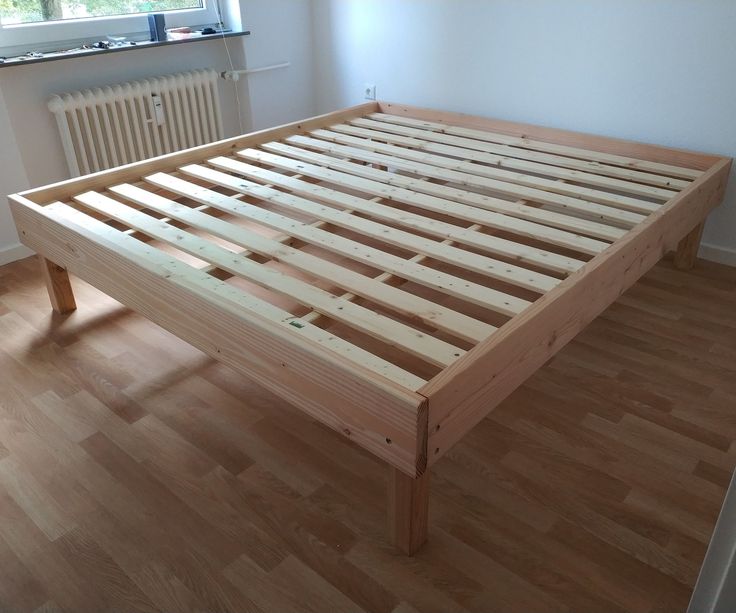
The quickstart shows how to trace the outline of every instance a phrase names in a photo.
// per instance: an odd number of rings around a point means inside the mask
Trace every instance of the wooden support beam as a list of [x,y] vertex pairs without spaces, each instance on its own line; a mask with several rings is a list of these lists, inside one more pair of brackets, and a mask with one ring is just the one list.
[[418,551],[427,539],[430,474],[428,470],[418,477],[414,478],[408,476],[402,471],[390,466],[388,493],[388,513],[389,535],[391,541],[397,549],[408,555],[412,555]]
[[76,310],[76,304],[68,273],[64,268],[39,255],[40,267],[46,285],[53,310],[58,313],[63,314]]
[[679,242],[674,258],[674,263],[675,267],[681,270],[687,270],[692,269],[695,264],[705,223],[702,223],[697,226]]

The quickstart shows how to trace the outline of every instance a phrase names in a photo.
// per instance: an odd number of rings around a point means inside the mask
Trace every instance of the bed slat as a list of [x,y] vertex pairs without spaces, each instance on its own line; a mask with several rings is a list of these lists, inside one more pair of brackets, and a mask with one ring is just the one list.
[[[543,293],[556,285],[560,281],[553,277],[481,255],[453,247],[446,247],[434,240],[426,239],[415,234],[370,220],[357,217],[351,213],[324,206],[307,199],[289,194],[202,166],[190,165],[182,168],[182,172],[253,197],[257,197],[323,220],[335,225],[401,248],[408,249],[420,254],[527,289]],[[237,172],[242,175],[290,190],[297,194],[311,195],[315,199],[380,218],[381,205],[377,203],[300,180],[298,177],[289,177],[261,168],[228,158],[214,158],[208,162],[216,167]],[[393,220],[394,209],[389,209],[386,219]],[[374,253],[367,256],[375,263]],[[471,226],[468,230],[478,230],[477,226]],[[353,248],[359,252],[358,245]]]
[[[364,117],[351,120],[346,126],[412,138],[420,138],[424,141],[456,147],[494,155],[500,155],[583,171],[599,176],[616,178],[622,180],[664,188],[683,189],[690,184],[688,180],[675,178],[607,164],[595,161],[524,148],[520,145],[513,146],[500,143],[504,139],[519,140],[518,138],[505,136],[493,142],[481,137],[474,138],[455,135],[453,131],[445,131],[444,127],[437,130],[416,128],[406,124],[400,124],[393,120],[385,119],[380,120]],[[460,128],[460,133],[467,128]],[[405,118],[395,117],[400,120]]]
[[[551,244],[564,247],[587,254],[594,255],[599,253],[607,247],[608,243],[537,223],[498,213],[447,200],[424,194],[413,194],[411,203],[418,207],[470,221],[492,228],[517,234],[523,236],[542,240]],[[295,140],[288,142],[301,143],[310,146],[317,142],[313,139]],[[385,159],[375,161],[377,163],[386,163]],[[400,197],[405,197],[404,192],[399,192]],[[346,156],[351,152],[344,152]],[[338,150],[334,153],[343,153]]]
[[128,258],[153,271],[162,280],[173,279],[185,286],[195,288],[213,302],[233,305],[246,326],[253,319],[263,318],[277,324],[289,332],[311,340],[345,360],[358,363],[377,374],[409,389],[417,389],[426,382],[421,378],[330,333],[307,323],[297,328],[291,322],[302,323],[290,313],[241,290],[223,283],[170,256],[60,202],[48,206],[44,209],[62,222],[67,221],[88,229],[95,236],[114,246]]
[[505,200],[410,177],[392,174],[391,178],[392,184],[423,193],[436,196],[459,203],[467,204],[481,209],[494,211],[506,215],[523,219],[605,240],[612,241],[623,236],[626,230],[601,223],[571,216],[567,214],[541,209],[516,202],[510,202]]
[[522,138],[481,130],[452,126],[446,124],[413,119],[380,113],[372,113],[369,117],[386,122],[415,126],[434,131],[505,144],[512,146],[558,154],[580,159],[598,162],[603,164],[645,171],[657,174],[684,179],[695,179],[701,175],[701,171],[678,166],[596,151],[563,145],[527,138]]
[[[326,151],[354,159],[382,164],[386,164],[386,159],[390,157],[394,167],[412,172],[426,174],[421,171],[428,165],[448,170],[461,172],[551,192],[647,215],[660,207],[648,201],[572,184],[566,182],[483,165],[467,159],[460,160],[445,156],[413,150],[359,138],[343,136],[327,130],[319,130],[311,134],[325,141],[340,143],[331,145],[302,135],[297,135],[284,139],[288,143],[307,146],[322,151]],[[668,199],[676,192],[671,192],[664,200]]]
[[[524,262],[550,270],[563,273],[575,272],[584,262],[572,258],[498,237],[477,232],[470,232],[449,223],[398,209],[394,209],[394,220],[417,230],[448,238],[452,238],[458,242],[519,262]],[[381,196],[390,201],[405,202],[410,201],[420,207],[424,200],[415,196],[421,196],[413,192],[374,181],[364,179],[316,165],[302,162],[286,157],[255,150],[246,150],[237,153],[245,158],[300,173],[351,189]],[[374,211],[378,213],[378,207],[374,207]]]
[[[417,174],[457,185],[488,190],[511,198],[522,199],[571,211],[607,222],[611,222],[630,228],[644,219],[643,215],[589,202],[536,189],[523,187],[508,183],[426,165],[412,164]],[[364,177],[384,172],[364,165],[308,151],[280,143],[266,143],[260,146],[266,150],[327,167],[348,172],[360,177]],[[383,177],[390,186],[394,184],[396,173],[386,173]],[[402,165],[400,159],[389,163],[397,167]]]
[[275,269],[259,264],[231,251],[98,193],[88,192],[75,197],[81,203],[166,243],[270,290],[281,294],[310,307],[334,319],[391,345],[402,349],[434,365],[444,367],[465,353],[462,349],[428,335],[361,306],[343,299]]
[[158,173],[145,179],[151,183],[188,197],[199,202],[205,202],[214,207],[284,232],[310,243],[382,269],[425,286],[483,307],[495,309],[516,309],[520,311],[528,305],[526,301],[431,268],[415,264],[377,249],[244,202],[163,173]]
[[[496,328],[485,323],[394,287],[386,285],[329,261],[288,246],[216,217],[202,213],[136,186],[125,184],[111,187],[110,191],[140,205],[187,224],[191,227],[219,237],[250,251],[280,262],[325,281],[331,282],[390,309],[474,343],[490,335]],[[76,198],[83,203],[89,198],[86,193]]]
[[[440,199],[421,194],[413,194],[393,189],[391,200],[409,202],[418,208],[476,224],[565,247],[584,254],[595,255],[608,247],[607,243],[540,225],[469,206]],[[579,267],[579,263],[569,258],[565,260],[552,257],[544,250],[521,249],[515,243],[500,239],[488,241],[487,236],[479,239],[477,231],[470,231],[468,240],[474,239],[474,244],[481,240],[483,247],[499,255],[542,266],[561,272],[569,272]],[[455,225],[418,214],[404,211],[372,200],[368,208],[356,206],[355,210],[400,224],[410,225],[433,234],[449,236],[459,230]],[[246,175],[252,171],[241,163],[229,163],[217,159],[209,161],[214,165],[231,169]],[[321,185],[321,196],[332,196],[334,202],[344,193]],[[294,164],[278,158],[267,158],[292,169]],[[320,176],[334,177],[333,172],[325,175],[323,171],[319,171]],[[356,190],[362,183],[354,183]],[[311,185],[301,180],[302,185]],[[279,182],[278,178],[273,178],[273,182]]]
[[577,183],[663,200],[667,200],[687,185],[687,182],[673,179],[669,189],[637,182],[633,179],[626,180],[585,171],[574,167],[586,168],[586,162],[564,157],[515,149],[502,145],[488,147],[481,151],[463,145],[463,139],[456,139],[453,145],[444,144],[423,139],[425,131],[408,128],[401,134],[412,134],[408,136],[367,128],[362,128],[348,124],[336,124],[325,130],[316,130],[311,133],[324,139],[331,132],[408,147],[415,149],[493,165],[498,167],[540,174]]

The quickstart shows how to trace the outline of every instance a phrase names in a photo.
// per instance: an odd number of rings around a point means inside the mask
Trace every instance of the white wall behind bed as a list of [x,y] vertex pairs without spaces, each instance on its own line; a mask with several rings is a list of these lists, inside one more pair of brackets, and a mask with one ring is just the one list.
[[[736,3],[732,0],[616,0],[612,2],[573,0],[314,0],[314,30],[318,112],[323,112],[361,102],[364,83],[376,83],[379,99],[489,116],[715,153],[736,157]],[[736,177],[732,178],[726,204],[712,215],[707,226],[702,255],[736,264]]]

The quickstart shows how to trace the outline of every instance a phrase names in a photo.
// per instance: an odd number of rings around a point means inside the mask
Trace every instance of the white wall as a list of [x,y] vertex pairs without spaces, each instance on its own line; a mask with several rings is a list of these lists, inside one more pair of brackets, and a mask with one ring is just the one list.
[[[66,178],[68,173],[56,126],[45,104],[50,94],[199,68],[229,69],[231,59],[235,69],[256,67],[286,61],[292,61],[292,68],[250,76],[238,84],[222,81],[220,85],[226,135],[274,125],[314,114],[315,100],[312,86],[311,21],[311,1],[306,0],[232,0],[243,26],[252,32],[252,36],[228,39],[229,58],[221,39],[204,42],[0,69],[0,265],[28,253],[20,249],[4,195]],[[235,93],[237,86],[241,107],[241,118],[239,122]]]
[[688,613],[731,613],[736,610],[736,521],[736,475],[731,481],[702,566],[688,609]]
[[270,72],[257,73],[249,76],[250,101],[253,117],[252,129],[261,129],[312,116],[315,112],[315,100],[312,50],[313,46],[311,12],[312,0],[243,0],[242,4],[246,25],[253,31],[246,41],[247,68],[257,68],[291,61],[291,67]]
[[[27,179],[23,166],[17,153],[17,146],[14,135],[1,91],[0,92],[0,187],[7,193],[15,192],[27,186]],[[0,265],[7,262],[27,256],[29,252],[18,243],[18,239],[10,212],[4,202],[0,202]]]
[[[317,111],[322,112],[361,102],[365,82],[376,83],[379,99],[521,121],[721,154],[736,156],[736,3],[732,0],[617,0],[609,2],[582,0],[315,0],[314,23]],[[736,180],[731,181],[726,204],[711,215],[703,241],[720,249],[704,251],[705,255],[730,258],[736,265]]]

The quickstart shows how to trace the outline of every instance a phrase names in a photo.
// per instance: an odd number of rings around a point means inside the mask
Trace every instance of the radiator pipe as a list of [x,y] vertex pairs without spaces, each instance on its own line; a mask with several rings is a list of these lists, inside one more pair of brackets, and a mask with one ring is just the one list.
[[225,71],[219,73],[222,79],[235,81],[239,80],[240,75],[246,75],[274,70],[283,68],[287,68],[291,66],[291,62],[282,62],[284,63],[275,64],[257,68]]

